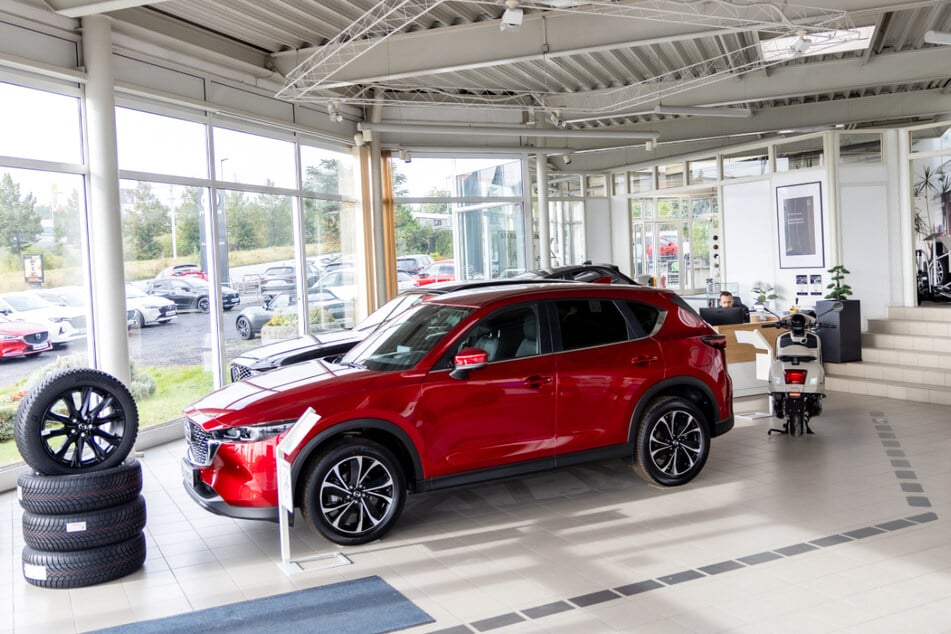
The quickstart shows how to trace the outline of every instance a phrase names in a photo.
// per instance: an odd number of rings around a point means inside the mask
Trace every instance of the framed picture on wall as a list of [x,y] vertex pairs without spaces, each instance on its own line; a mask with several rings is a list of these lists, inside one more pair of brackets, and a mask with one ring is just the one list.
[[821,191],[821,183],[814,182],[795,185],[776,187],[778,239],[780,269],[804,268],[824,268],[824,254]]

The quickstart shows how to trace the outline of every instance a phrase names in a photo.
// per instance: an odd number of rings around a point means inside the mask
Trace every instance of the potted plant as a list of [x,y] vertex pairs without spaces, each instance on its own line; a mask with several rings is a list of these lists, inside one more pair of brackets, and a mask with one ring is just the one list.
[[766,302],[774,300],[779,297],[773,285],[767,282],[756,280],[750,288],[754,298],[754,308],[766,308]]
[[[816,301],[816,312],[822,325],[828,326],[817,331],[821,341],[823,362],[839,363],[853,361],[861,361],[861,309],[859,300],[850,298],[853,294],[852,288],[844,279],[850,272],[843,264],[838,264],[828,269],[831,281],[827,286],[828,292],[823,300]],[[840,312],[833,312],[832,307],[837,302],[841,302],[844,309]]]
[[262,342],[267,343],[288,339],[298,335],[297,315],[293,313],[279,313],[272,316],[270,320],[261,328],[261,336]]

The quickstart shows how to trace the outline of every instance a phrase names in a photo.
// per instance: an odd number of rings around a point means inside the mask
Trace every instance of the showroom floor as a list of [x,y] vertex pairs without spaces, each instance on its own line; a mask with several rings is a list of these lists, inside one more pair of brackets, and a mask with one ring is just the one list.
[[[14,491],[0,495],[0,559],[6,572],[0,585],[0,632],[79,632],[378,574],[435,620],[408,632],[871,632],[951,632],[951,542],[947,522],[951,507],[951,429],[947,408],[836,392],[827,399],[825,413],[813,422],[816,434],[797,440],[765,433],[772,419],[738,418],[735,430],[714,441],[707,467],[695,482],[678,490],[650,488],[620,461],[602,462],[546,474],[411,497],[396,528],[383,541],[343,550],[351,565],[323,568],[324,560],[300,561],[289,573],[282,567],[278,525],[217,517],[198,508],[182,490],[179,465],[183,441],[151,449],[142,456],[148,512],[148,556],[144,568],[126,578],[98,586],[69,590],[48,590],[26,584],[21,573],[20,509]],[[336,550],[299,523],[291,531],[291,557],[299,561]],[[737,401],[738,412],[753,413],[765,407],[765,398]]]

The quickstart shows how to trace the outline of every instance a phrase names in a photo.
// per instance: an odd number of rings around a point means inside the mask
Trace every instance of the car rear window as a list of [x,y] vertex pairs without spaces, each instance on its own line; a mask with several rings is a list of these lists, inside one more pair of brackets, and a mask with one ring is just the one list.
[[562,342],[563,350],[571,350],[625,341],[630,338],[627,321],[620,309],[611,299],[571,299],[555,301]]

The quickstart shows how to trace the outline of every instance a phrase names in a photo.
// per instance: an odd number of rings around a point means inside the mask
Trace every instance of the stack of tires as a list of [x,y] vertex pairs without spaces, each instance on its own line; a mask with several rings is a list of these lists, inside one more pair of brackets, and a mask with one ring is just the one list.
[[18,481],[18,499],[24,511],[22,521],[24,547],[22,557],[24,578],[33,585],[50,588],[72,588],[98,584],[130,574],[142,566],[146,555],[145,535],[146,507],[142,494],[142,468],[137,459],[128,459],[138,432],[138,411],[130,391],[116,378],[95,369],[73,368],[49,375],[22,400],[15,417],[14,436],[20,455],[35,472],[22,474]]

